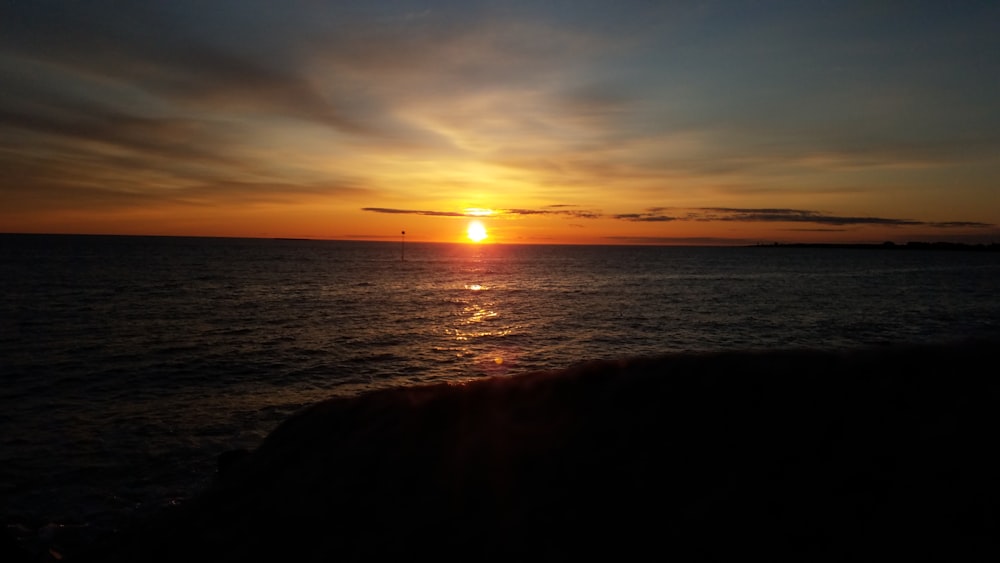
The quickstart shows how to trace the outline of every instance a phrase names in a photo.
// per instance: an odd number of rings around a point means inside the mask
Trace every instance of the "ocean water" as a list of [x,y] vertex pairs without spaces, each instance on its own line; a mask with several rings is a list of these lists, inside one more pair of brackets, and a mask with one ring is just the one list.
[[0,493],[4,522],[26,528],[51,521],[93,535],[191,496],[210,479],[220,452],[253,447],[282,420],[305,405],[335,395],[348,395],[383,387],[464,380],[566,366],[586,360],[690,351],[797,348],[839,349],[1000,336],[1000,253],[935,250],[472,245],[204,238],[0,235]]

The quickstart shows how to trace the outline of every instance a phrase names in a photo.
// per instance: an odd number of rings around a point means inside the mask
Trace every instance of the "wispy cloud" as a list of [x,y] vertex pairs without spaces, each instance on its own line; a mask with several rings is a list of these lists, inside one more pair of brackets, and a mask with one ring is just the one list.
[[594,219],[602,217],[600,213],[595,211],[576,209],[546,208],[540,209],[525,209],[502,209],[498,211],[502,214],[509,215],[555,215],[586,219]]
[[636,222],[667,222],[679,220],[677,219],[679,218],[660,214],[652,212],[647,212],[645,213],[627,213],[614,215],[613,218],[622,220]]
[[[838,226],[861,225],[894,226],[919,226],[945,229],[950,228],[986,228],[995,226],[990,223],[966,221],[937,222],[885,217],[862,217],[830,215],[819,211],[781,208],[735,208],[717,207],[695,208],[673,208],[675,215],[663,215],[663,211],[672,208],[658,207],[650,208],[643,212],[608,214],[588,210],[562,209],[564,205],[535,209],[522,208],[494,210],[494,216],[501,217],[505,215],[520,216],[549,215],[562,215],[575,218],[592,219],[607,218],[632,222],[669,222],[678,221],[768,223],[806,223]],[[456,217],[480,217],[479,213],[451,211],[437,211],[366,207],[362,211],[382,213]]]
[[942,228],[963,227],[989,227],[994,225],[988,223],[955,221],[949,222],[934,222],[895,218],[877,217],[836,216],[810,210],[786,209],[698,208],[688,216],[688,220],[707,221],[755,222],[784,222],[825,224],[838,226],[853,225],[919,226],[925,226]]
[[479,216],[472,213],[448,211],[418,210],[406,209],[383,208],[377,207],[366,207],[361,209],[364,211],[388,214],[405,214],[431,216],[448,217],[470,217]]
[[364,126],[349,118],[304,75],[298,71],[298,64],[289,65],[288,53],[272,53],[272,58],[255,56],[252,49],[224,44],[223,37],[209,38],[186,26],[191,22],[177,20],[151,6],[132,5],[114,6],[114,17],[100,17],[95,5],[61,4],[58,10],[40,3],[16,11],[14,16],[20,18],[4,29],[5,38],[1,44],[18,59],[43,62],[62,70],[65,78],[74,81],[97,78],[109,85],[120,83],[136,87],[165,102],[192,107],[264,115],[280,115],[320,122],[350,133],[365,132]]

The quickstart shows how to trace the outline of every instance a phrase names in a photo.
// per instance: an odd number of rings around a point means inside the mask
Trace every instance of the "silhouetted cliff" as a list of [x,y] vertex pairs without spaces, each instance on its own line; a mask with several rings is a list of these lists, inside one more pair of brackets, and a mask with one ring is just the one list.
[[398,559],[493,561],[602,559],[778,559],[807,561],[888,558],[896,560],[994,560],[1000,556],[1000,466],[993,452],[1000,428],[1000,380],[995,375],[995,342],[935,347],[884,348],[847,354],[812,352],[694,354],[585,364],[562,371],[483,380],[463,385],[404,388],[318,403],[286,421],[253,453],[229,456],[218,482],[202,496],[128,533],[89,555],[91,561],[364,561]]

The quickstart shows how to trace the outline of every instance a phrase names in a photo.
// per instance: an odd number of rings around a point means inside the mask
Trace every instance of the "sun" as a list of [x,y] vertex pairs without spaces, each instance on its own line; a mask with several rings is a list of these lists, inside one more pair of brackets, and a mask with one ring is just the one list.
[[479,221],[471,221],[468,226],[467,231],[467,237],[473,242],[477,243],[487,238],[487,232],[485,226]]

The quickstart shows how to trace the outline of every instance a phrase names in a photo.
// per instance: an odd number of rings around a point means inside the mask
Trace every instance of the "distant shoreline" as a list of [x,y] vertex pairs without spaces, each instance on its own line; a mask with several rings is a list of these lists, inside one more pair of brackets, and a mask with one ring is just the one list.
[[760,243],[750,246],[765,248],[830,248],[853,249],[902,250],[916,250],[979,251],[1000,251],[1000,244],[996,243],[984,244],[975,244],[944,242],[908,242],[904,244],[897,244],[892,242],[876,243],[776,243]]

